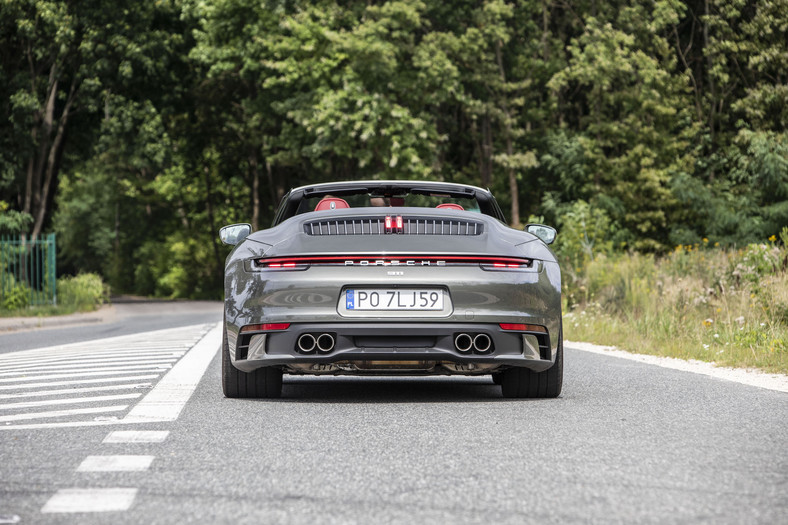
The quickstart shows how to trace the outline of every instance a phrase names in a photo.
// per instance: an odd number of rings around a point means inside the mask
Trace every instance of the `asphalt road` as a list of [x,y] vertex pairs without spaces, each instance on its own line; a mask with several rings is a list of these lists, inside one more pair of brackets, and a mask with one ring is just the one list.
[[222,314],[222,303],[218,301],[139,301],[114,304],[99,311],[60,318],[50,318],[42,322],[44,328],[30,329],[23,326],[36,321],[35,317],[12,320],[0,318],[0,354],[8,352],[131,334],[148,331],[213,322],[219,322]]
[[[179,364],[158,376],[142,392],[154,391],[195,351],[207,355],[205,373],[177,416],[167,421],[126,424],[121,410],[117,422],[101,414],[95,425],[58,428],[8,428],[30,420],[12,419],[32,408],[0,413],[0,519],[19,517],[19,523],[252,523],[785,523],[788,512],[788,394],[567,348],[564,394],[557,400],[504,400],[489,378],[286,378],[281,400],[227,400],[221,395],[219,354],[193,343],[214,325],[204,324],[191,329],[166,332],[166,345],[161,336],[120,339],[99,346],[147,350]],[[94,502],[110,501],[125,509],[71,513],[63,502],[78,502],[85,495]],[[118,431],[154,431],[145,442],[111,442]],[[133,398],[128,407],[145,404]],[[0,405],[20,400],[0,399]]]

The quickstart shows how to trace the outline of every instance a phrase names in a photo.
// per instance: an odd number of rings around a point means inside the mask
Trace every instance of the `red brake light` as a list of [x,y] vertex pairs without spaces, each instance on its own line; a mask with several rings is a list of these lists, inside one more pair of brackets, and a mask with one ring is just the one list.
[[403,220],[402,216],[397,216],[396,219],[396,229],[399,231],[403,230]]
[[392,217],[390,216],[386,216],[385,219],[385,228],[386,230],[390,230],[392,227]]

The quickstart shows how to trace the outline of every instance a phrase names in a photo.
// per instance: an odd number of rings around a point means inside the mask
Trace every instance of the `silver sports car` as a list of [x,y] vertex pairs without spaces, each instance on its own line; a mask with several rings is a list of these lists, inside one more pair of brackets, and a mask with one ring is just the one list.
[[310,185],[292,189],[281,202],[271,228],[252,233],[250,224],[224,226],[219,234],[223,243],[236,246],[226,260],[222,384],[226,397],[280,397],[283,374],[422,375],[491,375],[505,397],[556,397],[561,393],[563,372],[561,308],[561,272],[549,245],[557,233],[549,226],[529,223],[522,232],[508,227],[498,204],[489,191],[468,185],[413,181],[361,181]]

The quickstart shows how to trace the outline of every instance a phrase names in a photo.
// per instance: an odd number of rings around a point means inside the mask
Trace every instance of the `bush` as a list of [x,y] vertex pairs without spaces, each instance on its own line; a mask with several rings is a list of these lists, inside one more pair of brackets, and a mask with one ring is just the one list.
[[29,287],[22,283],[14,283],[13,285],[6,289],[2,296],[2,300],[0,303],[1,309],[10,310],[18,310],[27,307],[29,303],[30,293]]
[[91,273],[86,273],[71,277],[65,277],[58,279],[57,284],[58,301],[61,306],[68,307],[72,307],[78,310],[93,310],[102,304],[108,301],[109,291],[107,287],[99,275]]

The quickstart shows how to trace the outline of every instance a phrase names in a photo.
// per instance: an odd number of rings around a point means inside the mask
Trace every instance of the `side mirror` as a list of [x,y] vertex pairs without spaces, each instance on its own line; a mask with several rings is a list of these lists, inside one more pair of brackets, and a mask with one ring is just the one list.
[[236,245],[246,238],[251,233],[252,229],[251,224],[236,224],[225,226],[220,229],[219,236],[222,243],[228,245]]
[[553,243],[557,235],[557,231],[552,227],[540,224],[527,224],[525,227],[525,231],[534,235],[541,239],[544,243],[549,245]]

